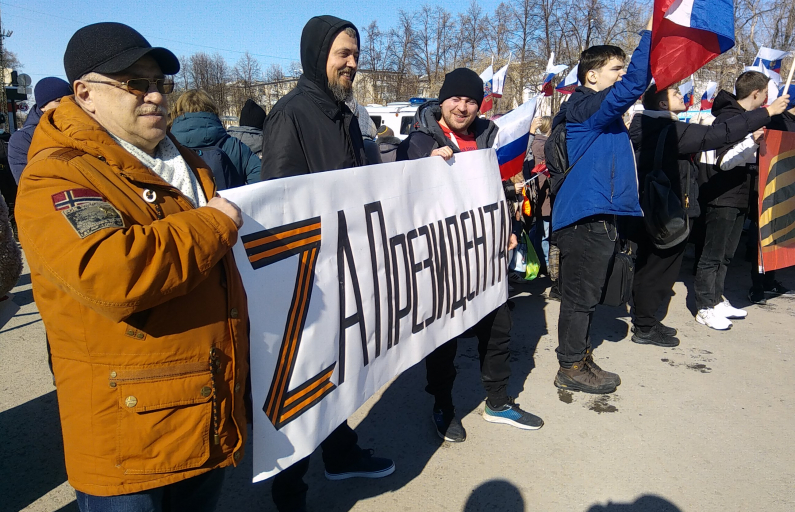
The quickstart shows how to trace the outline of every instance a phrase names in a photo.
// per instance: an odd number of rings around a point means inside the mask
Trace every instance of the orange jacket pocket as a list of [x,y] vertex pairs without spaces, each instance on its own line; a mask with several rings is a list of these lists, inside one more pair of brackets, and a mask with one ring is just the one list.
[[213,379],[206,364],[204,370],[196,373],[175,375],[167,368],[156,368],[140,371],[140,375],[131,379],[119,378],[117,384],[118,395],[117,464],[125,470],[125,474],[165,473],[199,467],[207,461],[210,451],[210,432],[212,417]]

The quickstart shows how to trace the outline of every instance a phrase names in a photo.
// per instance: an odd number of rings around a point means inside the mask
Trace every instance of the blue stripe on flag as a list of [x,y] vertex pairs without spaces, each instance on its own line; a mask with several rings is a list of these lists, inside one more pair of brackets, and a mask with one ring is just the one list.
[[529,140],[529,133],[525,133],[525,134],[507,144],[503,145],[496,150],[499,165],[502,165],[516,158],[521,154],[526,153]]
[[690,27],[715,33],[718,37],[718,41],[721,52],[728,51],[734,44],[734,8],[732,0],[692,0],[693,4],[691,14]]

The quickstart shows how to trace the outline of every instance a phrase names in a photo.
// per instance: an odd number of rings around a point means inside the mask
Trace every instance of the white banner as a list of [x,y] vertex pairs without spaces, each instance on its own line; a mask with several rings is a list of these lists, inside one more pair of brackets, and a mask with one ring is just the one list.
[[265,182],[220,192],[244,211],[244,222],[234,254],[246,287],[251,321],[251,370],[254,422],[254,482],[267,479],[309,454],[334,430],[385,384],[506,301],[507,294],[506,255],[510,225],[495,152],[491,149],[457,154],[448,163],[438,157],[320,173]]

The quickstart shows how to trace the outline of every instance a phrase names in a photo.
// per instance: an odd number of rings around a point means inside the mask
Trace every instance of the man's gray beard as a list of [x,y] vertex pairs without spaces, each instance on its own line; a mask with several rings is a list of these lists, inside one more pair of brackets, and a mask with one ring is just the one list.
[[353,93],[352,88],[346,88],[338,81],[333,84],[330,80],[328,83],[328,87],[332,94],[334,98],[337,102],[347,102],[353,97]]

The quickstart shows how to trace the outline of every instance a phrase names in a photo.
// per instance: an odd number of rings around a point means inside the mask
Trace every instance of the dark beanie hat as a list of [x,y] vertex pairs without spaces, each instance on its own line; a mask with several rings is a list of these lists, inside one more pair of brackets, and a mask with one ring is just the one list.
[[40,108],[51,102],[72,94],[71,86],[61,78],[53,77],[48,77],[38,81],[34,89],[34,94],[36,103]]
[[266,111],[251,99],[248,99],[241,110],[239,124],[241,126],[252,127],[262,129],[266,118]]
[[481,106],[484,96],[484,85],[482,80],[476,72],[467,68],[458,68],[446,74],[444,82],[440,90],[438,99],[440,104],[451,97],[457,96],[466,97],[477,101],[479,107]]
[[163,73],[167,75],[176,74],[180,68],[179,60],[172,52],[164,48],[154,47],[139,33],[127,25],[113,22],[103,22],[86,26],[78,30],[69,41],[64,56],[64,65],[67,78],[70,84],[89,72],[108,74],[118,73],[128,68],[144,56],[149,55],[154,58]]

